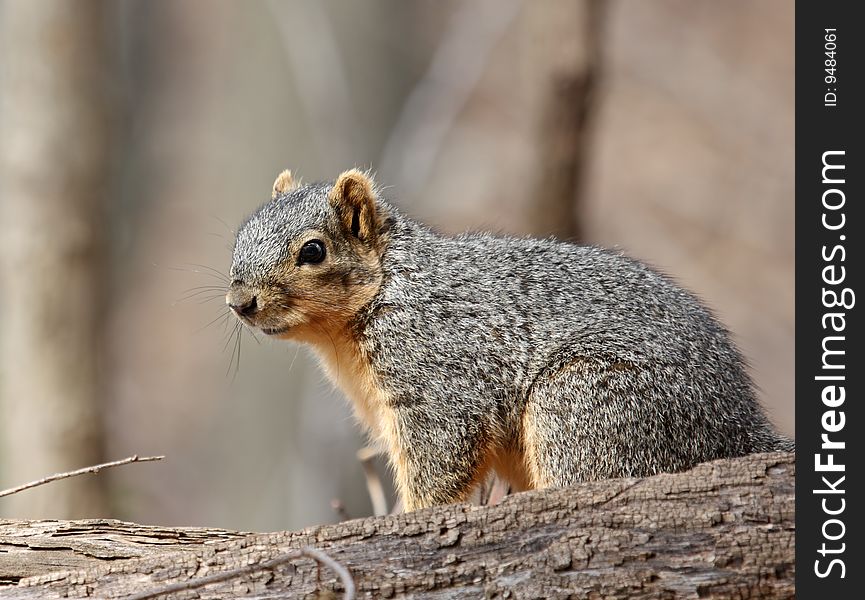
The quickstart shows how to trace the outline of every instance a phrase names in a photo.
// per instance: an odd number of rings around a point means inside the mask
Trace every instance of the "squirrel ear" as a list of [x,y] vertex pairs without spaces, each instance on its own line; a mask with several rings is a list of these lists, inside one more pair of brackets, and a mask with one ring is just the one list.
[[299,183],[294,181],[291,171],[286,169],[279,174],[273,184],[272,193],[272,198],[274,199],[278,196],[298,187]]
[[338,178],[328,197],[330,203],[339,217],[345,229],[362,241],[372,241],[378,230],[378,218],[376,208],[376,196],[374,183],[369,176],[357,169],[352,169],[341,174]]

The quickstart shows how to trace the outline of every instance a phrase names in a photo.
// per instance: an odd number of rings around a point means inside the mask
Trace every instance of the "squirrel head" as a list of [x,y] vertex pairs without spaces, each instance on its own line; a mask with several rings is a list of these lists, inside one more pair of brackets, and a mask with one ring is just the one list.
[[258,328],[265,334],[290,339],[312,340],[329,336],[345,328],[360,309],[374,297],[381,285],[382,217],[376,186],[370,176],[356,169],[341,174],[335,183],[298,184],[288,170],[281,173],[274,183],[271,201],[262,206],[242,225],[237,234],[230,273],[231,283],[226,296],[228,307],[247,325]]

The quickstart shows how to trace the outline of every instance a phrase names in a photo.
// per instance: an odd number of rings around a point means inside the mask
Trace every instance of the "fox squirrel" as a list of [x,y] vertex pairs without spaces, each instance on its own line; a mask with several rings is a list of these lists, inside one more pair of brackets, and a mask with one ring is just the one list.
[[583,481],[683,470],[703,461],[763,451],[794,450],[794,443],[774,432],[758,403],[743,360],[726,331],[693,296],[642,263],[610,250],[555,241],[471,233],[448,238],[410,219],[384,200],[370,175],[350,169],[332,183],[298,184],[287,170],[274,182],[272,200],[258,209],[238,230],[226,303],[244,323],[270,336],[311,344],[331,379],[351,400],[358,419],[387,452],[405,511],[464,500],[491,469],[519,490],[569,485]]

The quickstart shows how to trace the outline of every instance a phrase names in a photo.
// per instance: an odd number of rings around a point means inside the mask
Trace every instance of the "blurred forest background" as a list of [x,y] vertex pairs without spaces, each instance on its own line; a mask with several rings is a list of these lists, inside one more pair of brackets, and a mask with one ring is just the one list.
[[447,232],[475,228],[570,238],[622,248],[672,274],[713,306],[746,354],[772,420],[788,435],[793,433],[793,2],[786,0],[608,0],[286,1],[0,0],[0,475],[0,489],[60,471],[135,454],[166,454],[168,459],[81,477],[0,499],[0,516],[28,518],[111,517],[168,525],[207,525],[249,530],[291,529],[338,520],[333,498],[354,518],[372,513],[363,471],[355,453],[364,443],[340,394],[331,389],[307,352],[285,342],[261,342],[245,334],[235,375],[220,288],[205,302],[229,265],[233,228],[269,195],[271,182],[287,166],[307,181],[332,178],[351,166],[371,167],[403,210]]

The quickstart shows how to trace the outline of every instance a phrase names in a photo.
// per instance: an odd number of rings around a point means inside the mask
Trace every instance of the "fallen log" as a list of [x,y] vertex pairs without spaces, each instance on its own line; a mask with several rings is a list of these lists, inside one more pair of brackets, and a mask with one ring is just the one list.
[[153,527],[109,520],[61,521],[0,520],[0,598],[27,600],[74,597],[122,598],[234,569],[243,570],[236,577],[162,598],[243,598],[340,597],[345,587],[334,570],[301,556],[269,568],[255,566],[306,547],[317,548],[350,572],[359,597],[534,598],[574,597],[633,598],[794,598],[794,454],[771,453],[710,462],[683,473],[586,483],[570,488],[517,494],[492,507],[451,505],[404,514],[354,520],[292,532],[254,534],[213,529]]

